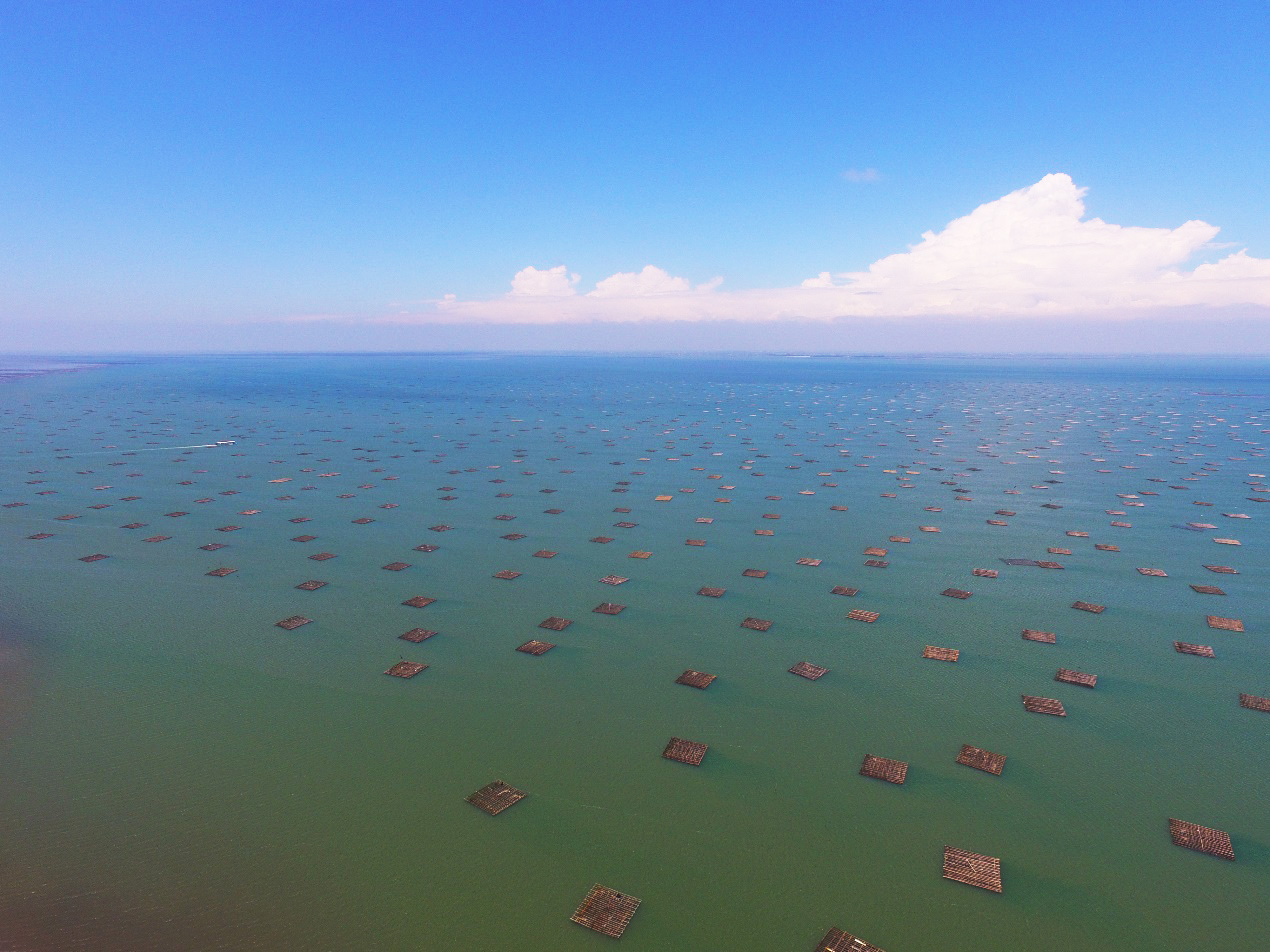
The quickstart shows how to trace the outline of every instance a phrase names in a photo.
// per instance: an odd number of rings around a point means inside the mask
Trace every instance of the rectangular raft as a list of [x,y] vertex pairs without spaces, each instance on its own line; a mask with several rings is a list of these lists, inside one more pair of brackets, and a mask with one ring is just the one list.
[[464,799],[468,802],[489,815],[495,816],[512,806],[524,798],[527,794],[507,784],[500,780],[496,780],[471,794]]
[[946,846],[944,852],[943,874],[944,878],[998,893],[1002,893],[1002,887],[999,858],[992,857]]
[[1231,861],[1235,859],[1232,842],[1228,834],[1222,831],[1175,819],[1170,817],[1169,822],[1170,835],[1174,844],[1182,847],[1222,858]]
[[866,754],[859,772],[862,776],[870,777],[886,781],[893,784],[901,785],[905,782],[908,768],[908,763],[900,761]]
[[968,745],[963,745],[955,762],[998,776],[1001,775],[1007,756]]
[[571,917],[571,921],[590,929],[613,938],[620,938],[628,926],[640,903],[639,899],[619,893],[596,883]]
[[1046,714],[1057,716],[1067,716],[1061,701],[1056,699],[1022,695],[1023,704],[1026,710],[1030,712]]
[[676,737],[672,737],[663,752],[663,757],[672,760],[690,765],[697,766],[701,764],[708,749],[708,745]]

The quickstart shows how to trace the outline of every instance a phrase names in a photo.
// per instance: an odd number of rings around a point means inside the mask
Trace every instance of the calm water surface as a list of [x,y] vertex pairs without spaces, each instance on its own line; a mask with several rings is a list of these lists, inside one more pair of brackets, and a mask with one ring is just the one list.
[[[0,385],[0,779],[0,949],[45,950],[604,950],[613,941],[568,922],[575,905],[597,881],[642,898],[624,949],[809,952],[832,925],[894,952],[1261,950],[1270,877],[1270,715],[1239,707],[1238,694],[1269,695],[1266,516],[1270,382],[1266,365],[1047,361],[333,357],[145,360]],[[945,844],[1001,858],[1004,894],[990,894],[940,877]],[[1173,846],[1169,816],[1228,831],[1238,857],[1234,864]],[[530,796],[494,819],[462,798],[497,777]],[[909,763],[903,787],[858,776],[866,752]],[[955,763],[965,742],[1009,756],[1000,778]],[[710,744],[698,769],[659,756],[671,735]],[[1024,712],[1022,693],[1062,700],[1065,719]],[[1098,674],[1096,690],[1055,682],[1059,666]],[[689,667],[719,676],[705,692],[673,683]],[[402,657],[430,665],[411,681],[382,675]],[[961,649],[956,665],[921,658],[926,644]],[[830,670],[815,682],[786,671],[804,659]],[[1174,652],[1174,640],[1213,646],[1213,660]],[[558,645],[540,658],[513,650],[533,637]],[[1208,614],[1243,620],[1243,634],[1209,628]],[[440,632],[417,646],[397,637],[414,626]],[[1022,640],[1024,627],[1055,632],[1054,646]],[[1003,559],[1057,560],[1063,570],[1004,564]],[[314,622],[289,633],[274,622],[300,613]],[[867,547],[887,548],[885,569],[865,565]],[[574,620],[564,632],[538,629],[548,615]],[[880,613],[873,625],[845,619],[853,607]],[[750,615],[774,622],[766,634],[739,627]],[[1102,615],[1071,610],[1076,599],[1106,605]],[[615,617],[591,612],[606,600],[627,606]],[[400,604],[415,594],[437,599],[424,610]]]

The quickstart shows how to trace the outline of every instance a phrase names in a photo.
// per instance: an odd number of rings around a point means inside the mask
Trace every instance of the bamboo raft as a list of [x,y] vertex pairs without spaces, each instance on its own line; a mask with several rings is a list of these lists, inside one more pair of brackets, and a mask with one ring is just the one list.
[[949,588],[942,591],[941,595],[963,600],[970,598],[972,594],[971,592],[965,590],[954,588]]
[[615,540],[613,537],[598,536],[590,539],[591,542],[601,544],[607,544]]
[[513,580],[521,576],[522,573],[511,570],[501,570],[498,572],[494,573],[493,578],[503,580]]
[[691,765],[697,766],[701,764],[708,749],[708,745],[690,741],[673,736],[662,753],[664,758]]
[[318,580],[309,580],[295,586],[295,588],[305,591],[315,591],[327,585],[327,582]]
[[956,662],[959,658],[959,649],[952,649],[928,645],[923,649],[922,658],[951,662]]
[[1023,639],[1046,644],[1056,644],[1056,636],[1054,633],[1030,629],[1022,629],[1022,635]]
[[990,578],[997,578],[999,574],[998,570],[992,569],[974,568],[972,574],[977,577]]
[[999,858],[992,857],[946,846],[944,852],[943,874],[944,878],[998,893],[1002,893],[1002,887]]
[[563,631],[572,624],[572,620],[565,618],[556,616],[552,616],[541,622],[538,627],[544,629],[556,631]]
[[789,672],[813,681],[818,679],[828,672],[829,669],[804,661],[800,661],[790,668]]
[[400,635],[399,639],[414,643],[420,643],[438,634],[436,630],[430,630],[419,628],[414,628]]
[[718,587],[702,586],[697,593],[698,595],[716,598],[721,597],[725,594],[726,590],[725,588]]
[[1231,861],[1235,859],[1233,845],[1228,834],[1222,831],[1171,818],[1168,823],[1173,844],[1189,849],[1211,855]]
[[1105,606],[1082,601],[1075,601],[1071,607],[1075,609],[1097,614],[1101,613],[1105,610]]
[[652,552],[650,551],[638,550],[629,553],[628,558],[639,559],[645,560],[651,558]]
[[291,616],[276,623],[276,626],[288,631],[296,629],[311,622],[311,619],[299,615]]
[[886,568],[889,564],[887,561],[879,559],[870,558],[870,559],[865,560],[864,565],[869,567],[880,568]]
[[888,551],[886,548],[870,546],[872,547],[866,547],[863,553],[867,556],[878,557],[882,557],[888,555]]
[[554,558],[559,552],[548,550],[540,550],[534,553],[533,552],[533,557],[542,558]]
[[387,675],[405,679],[412,678],[428,667],[426,663],[402,660],[392,666],[384,672]]
[[207,551],[215,551],[219,549],[227,547],[227,545],[222,543],[212,543],[198,547],[202,550]]
[[1141,575],[1153,577],[1167,577],[1167,573],[1164,570],[1156,568],[1146,568],[1140,567],[1136,569]]
[[1064,668],[1059,668],[1054,680],[1058,681],[1092,688],[1096,687],[1097,680],[1097,676],[1090,674]]
[[617,575],[609,574],[598,580],[602,583],[614,586],[623,584],[629,580],[629,578]]
[[237,570],[231,567],[221,567],[205,573],[207,575],[213,577],[225,577],[236,572]]
[[831,589],[831,594],[842,596],[853,597],[859,593],[859,588],[838,585]]
[[704,547],[706,544],[706,540],[700,539],[687,539],[684,545],[696,547]]
[[956,762],[990,774],[1000,776],[1007,758],[1006,756],[969,745],[963,745],[957,757]]
[[905,782],[908,768],[908,763],[900,761],[866,754],[859,772],[863,776],[879,779],[894,784],[901,785]]
[[335,554],[327,552],[321,552],[308,556],[309,560],[320,561],[325,561],[336,557]]
[[619,893],[596,883],[571,917],[572,921],[592,930],[613,938],[620,938],[628,926],[640,903],[639,899]]
[[1210,628],[1221,630],[1237,632],[1244,632],[1245,629],[1242,621],[1238,619],[1210,615],[1206,617],[1207,623]]
[[1241,707],[1270,713],[1270,697],[1263,697],[1242,693],[1239,696],[1239,702]]
[[704,690],[718,677],[714,675],[689,669],[683,672],[679,677],[675,679],[675,683],[684,685]]
[[78,561],[89,563],[103,560],[108,558],[108,556],[104,554],[98,553],[96,554],[92,554],[84,557],[80,557]]
[[1233,567],[1221,565],[1204,565],[1203,567],[1211,572],[1219,574],[1240,574]]
[[496,780],[471,794],[464,799],[468,802],[489,815],[495,816],[514,805],[525,797],[526,793],[511,786],[500,780]]
[[1222,596],[1226,595],[1225,591],[1216,586],[1206,585],[1197,585],[1193,584],[1189,586],[1197,593]]
[[439,546],[431,544],[422,544],[413,548],[417,551],[425,553],[431,553],[438,550]]
[[619,614],[624,610],[626,606],[614,603],[604,602],[594,608],[592,612],[607,615],[615,615]]
[[528,537],[522,533],[510,533],[501,536],[500,538],[510,541],[518,541]]
[[765,632],[769,630],[772,624],[772,621],[752,617],[748,617],[741,623],[741,627],[761,632]]
[[405,606],[420,608],[426,607],[436,601],[436,599],[423,596],[414,596],[400,603]]
[[520,652],[537,656],[541,656],[556,646],[555,644],[538,640],[529,640],[515,649]]
[[744,577],[763,579],[768,575],[768,571],[760,569],[748,568],[742,571],[743,578]]
[[382,566],[382,570],[393,571],[395,572],[404,570],[411,567],[409,563],[397,561],[398,562],[392,562]]
[[1176,652],[1208,658],[1215,658],[1215,654],[1211,646],[1194,644],[1175,641],[1174,645]]
[[832,927],[826,934],[813,952],[885,952],[881,949],[853,935]]
[[876,622],[880,616],[878,612],[871,611],[860,609],[854,609],[846,615],[847,619],[871,623]]
[[1060,700],[1033,696],[1022,695],[1023,704],[1026,711],[1063,717],[1067,714]]

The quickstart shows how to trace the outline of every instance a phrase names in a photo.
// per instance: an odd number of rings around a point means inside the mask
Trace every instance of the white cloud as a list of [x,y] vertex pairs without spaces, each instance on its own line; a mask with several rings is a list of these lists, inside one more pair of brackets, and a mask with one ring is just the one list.
[[579,280],[579,275],[568,273],[564,265],[541,270],[530,265],[515,274],[511,282],[512,288],[509,296],[569,296],[576,293],[574,287]]
[[871,168],[859,169],[852,168],[845,170],[842,174],[843,179],[851,183],[860,184],[874,183],[880,181],[881,176],[877,169],[870,167]]
[[1104,318],[1141,316],[1168,309],[1244,305],[1265,310],[1270,322],[1270,260],[1252,257],[1242,250],[1186,271],[1186,264],[1203,252],[1213,252],[1218,228],[1201,221],[1188,221],[1173,229],[1123,226],[1085,217],[1084,190],[1064,174],[1049,174],[1036,183],[981,206],[936,232],[928,232],[906,251],[880,258],[863,271],[820,274],[793,287],[719,291],[720,278],[696,286],[653,265],[604,278],[588,294],[575,293],[579,278],[562,266],[541,270],[529,266],[514,276],[511,293],[498,299],[461,301],[448,296],[428,311],[395,318],[409,321],[551,323],[578,321],[616,321],[837,319],[854,317],[896,319],[931,316]]
[[595,289],[587,295],[591,297],[612,297],[637,296],[690,291],[693,287],[687,279],[680,277],[673,277],[665,271],[652,265],[647,265],[639,272],[620,272],[598,282]]

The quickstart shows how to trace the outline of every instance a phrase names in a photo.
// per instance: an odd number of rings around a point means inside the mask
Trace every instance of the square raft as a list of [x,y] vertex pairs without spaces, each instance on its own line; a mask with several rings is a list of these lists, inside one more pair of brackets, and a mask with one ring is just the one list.
[[1002,772],[1006,760],[1006,756],[969,745],[963,745],[956,760],[957,763],[999,776]]
[[631,919],[640,904],[640,900],[617,892],[596,883],[571,917],[572,921],[592,930],[614,938],[620,938],[628,926]]
[[1096,675],[1086,673],[1069,669],[1059,668],[1054,680],[1090,688],[1096,687],[1097,679]]
[[1060,700],[1033,696],[1022,695],[1022,701],[1026,711],[1063,717],[1067,714]]
[[426,663],[402,660],[398,662],[384,672],[387,675],[405,679],[412,678],[428,667]]
[[527,794],[507,784],[500,780],[496,780],[466,797],[466,801],[490,815],[495,816],[512,806],[524,798]]
[[998,893],[1002,892],[999,858],[992,857],[946,846],[944,854],[943,874],[944,878]]
[[800,661],[790,668],[789,672],[810,680],[817,680],[829,671],[829,669],[804,661]]
[[903,784],[907,777],[908,763],[900,761],[867,754],[859,771],[861,775],[883,780],[895,784]]
[[855,936],[832,927],[824,936],[814,952],[883,952],[885,951]]
[[676,737],[672,737],[663,752],[664,758],[691,765],[696,766],[701,764],[708,749],[708,745]]
[[1182,847],[1233,861],[1235,857],[1231,840],[1228,834],[1222,831],[1175,819],[1170,817],[1169,822],[1170,834],[1174,844]]
[[704,690],[718,677],[710,674],[689,669],[683,672],[675,681],[675,683],[693,687]]

